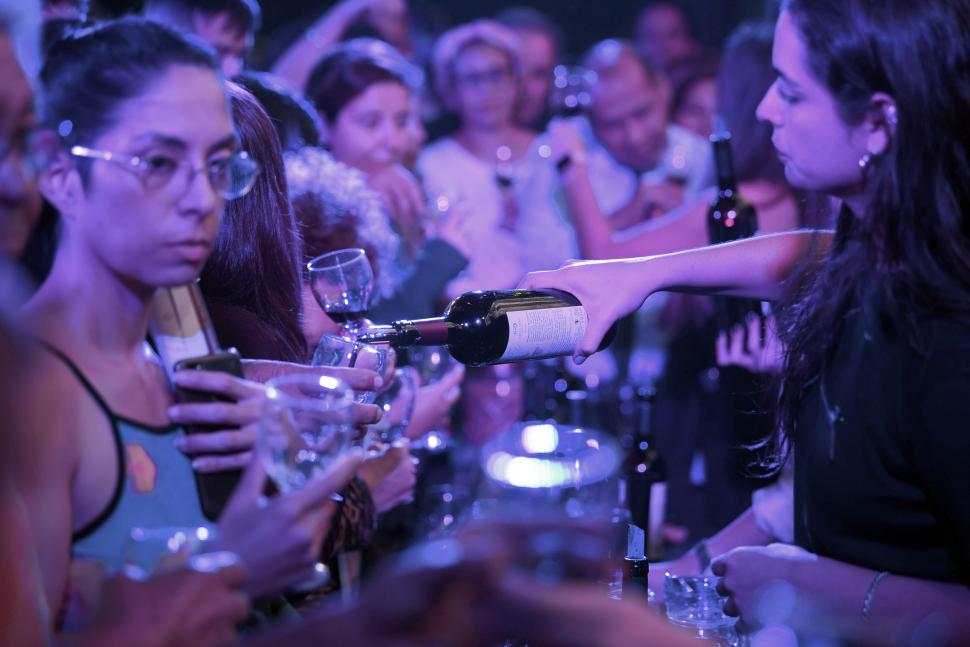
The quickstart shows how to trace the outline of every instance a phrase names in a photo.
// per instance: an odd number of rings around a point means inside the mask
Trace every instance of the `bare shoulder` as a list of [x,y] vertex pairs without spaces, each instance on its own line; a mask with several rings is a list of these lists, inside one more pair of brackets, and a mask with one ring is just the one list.
[[30,449],[25,453],[49,466],[52,461],[61,467],[74,467],[78,454],[79,440],[77,436],[78,420],[84,413],[89,397],[75,375],[63,361],[48,350],[35,345],[31,365],[23,375],[20,422],[24,428],[20,445]]

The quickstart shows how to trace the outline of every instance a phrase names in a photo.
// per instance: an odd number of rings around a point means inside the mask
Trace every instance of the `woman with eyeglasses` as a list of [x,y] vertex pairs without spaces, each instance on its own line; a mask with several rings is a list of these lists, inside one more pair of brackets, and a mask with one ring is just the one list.
[[[191,460],[177,449],[185,431],[173,423],[173,397],[159,359],[145,343],[150,302],[157,289],[195,281],[212,247],[226,202],[244,194],[253,184],[259,168],[240,147],[217,66],[208,52],[167,28],[141,19],[122,19],[76,35],[54,46],[42,72],[41,123],[50,130],[51,159],[39,176],[42,193],[61,213],[62,231],[52,271],[23,311],[40,349],[28,388],[45,394],[46,408],[24,412],[30,447],[18,465],[17,484],[33,517],[48,603],[53,610],[63,608],[70,560],[92,560],[110,570],[118,569],[130,527],[199,526],[206,523],[196,491]],[[238,555],[246,571],[245,592],[255,597],[277,592],[309,579],[335,508],[329,496],[349,480],[361,460],[356,451],[337,462],[330,472],[296,493],[264,500],[265,474],[252,462],[218,523],[225,547]],[[260,386],[222,374],[193,371],[175,377],[178,386],[221,394],[227,401],[208,409],[213,424],[243,426],[255,422],[261,407]]]
[[512,288],[524,272],[516,233],[519,213],[518,188],[528,172],[524,160],[536,133],[517,125],[516,114],[521,97],[522,70],[518,37],[510,29],[492,20],[478,20],[455,28],[443,34],[435,45],[432,60],[436,93],[445,108],[457,115],[460,124],[456,132],[427,146],[418,157],[417,166],[429,194],[437,202],[456,204],[467,210],[476,241],[465,273],[449,284],[448,293],[451,298],[468,290]]
[[[718,589],[730,597],[724,609],[750,628],[773,622],[871,644],[958,644],[970,634],[970,481],[966,461],[970,453],[970,178],[970,128],[965,114],[970,90],[970,0],[785,0],[776,26],[772,60],[778,76],[758,107],[758,116],[773,127],[772,140],[792,186],[829,195],[842,202],[836,231],[777,234],[730,244],[636,259],[584,262],[528,277],[525,286],[559,288],[577,295],[590,314],[590,326],[576,353],[582,357],[594,351],[611,322],[636,308],[653,291],[672,290],[782,300],[778,331],[786,346],[774,444],[781,457],[794,450],[794,546],[739,547],[714,560],[713,573],[724,577]],[[776,603],[781,599],[798,600],[787,616]]]

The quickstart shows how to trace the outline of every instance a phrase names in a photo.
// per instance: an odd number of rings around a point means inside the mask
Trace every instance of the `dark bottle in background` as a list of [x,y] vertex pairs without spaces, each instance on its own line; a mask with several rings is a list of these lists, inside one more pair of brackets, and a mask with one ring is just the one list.
[[645,553],[647,558],[653,561],[660,560],[663,545],[662,538],[662,526],[665,516],[667,480],[666,462],[655,445],[650,425],[651,408],[655,393],[652,387],[637,387],[634,397],[636,426],[632,446],[627,456],[626,473],[626,493],[632,524],[645,532]]
[[[458,361],[469,366],[481,366],[572,354],[585,333],[588,320],[586,311],[576,298],[567,293],[555,290],[510,290],[506,291],[482,291],[465,293],[450,303],[442,317],[419,320],[404,320],[383,326],[374,326],[358,338],[362,341],[372,343],[387,343],[397,348],[419,345],[446,345],[450,354]],[[600,348],[605,348],[616,335],[615,325],[606,334]]]
[[[732,140],[730,133],[723,131],[711,136],[718,189],[717,195],[712,201],[708,210],[707,221],[709,240],[712,245],[735,241],[754,236],[758,229],[757,215],[754,207],[739,195],[733,161]],[[745,322],[750,314],[761,315],[761,304],[757,300],[724,297],[717,299],[717,325],[719,330],[729,330],[734,326]]]

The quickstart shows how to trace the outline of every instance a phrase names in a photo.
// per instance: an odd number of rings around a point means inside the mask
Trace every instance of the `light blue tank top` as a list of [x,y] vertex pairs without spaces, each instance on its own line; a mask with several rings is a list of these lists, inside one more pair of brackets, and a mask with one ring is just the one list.
[[113,572],[123,564],[125,546],[131,527],[155,528],[165,526],[200,526],[209,524],[201,509],[190,459],[175,447],[175,439],[184,435],[184,429],[178,426],[154,427],[122,417],[114,413],[79,368],[63,352],[45,343],[41,344],[66,364],[110,420],[117,455],[118,475],[111,501],[99,515],[73,535],[72,552],[74,559],[95,560]]

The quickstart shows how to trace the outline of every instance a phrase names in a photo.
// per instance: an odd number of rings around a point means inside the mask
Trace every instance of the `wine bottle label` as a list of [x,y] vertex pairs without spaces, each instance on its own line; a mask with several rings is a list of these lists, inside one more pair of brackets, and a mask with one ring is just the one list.
[[170,379],[174,377],[174,366],[180,361],[204,356],[213,352],[205,334],[200,330],[193,334],[177,335],[170,335],[154,334],[153,339],[164,368]]
[[499,361],[511,361],[572,354],[578,344],[585,335],[588,319],[585,309],[581,306],[511,311],[506,313],[509,325],[509,336],[506,348]]

